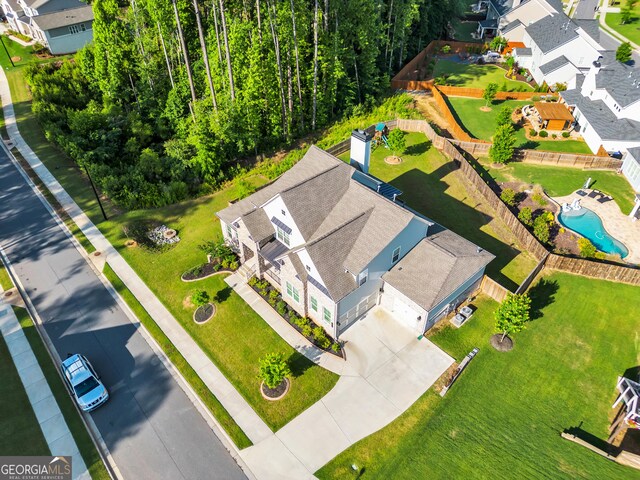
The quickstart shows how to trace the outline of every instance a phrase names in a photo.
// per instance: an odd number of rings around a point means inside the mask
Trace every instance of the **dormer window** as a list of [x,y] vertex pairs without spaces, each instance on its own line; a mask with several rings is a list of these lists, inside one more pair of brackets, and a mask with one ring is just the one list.
[[278,226],[276,226],[276,229],[277,239],[281,242],[287,246],[290,246],[290,238],[288,233]]
[[358,275],[358,285],[361,286],[367,281],[368,277],[368,269],[366,269]]
[[392,263],[394,263],[395,264],[399,259],[401,248],[402,247],[398,247],[393,250],[392,259]]

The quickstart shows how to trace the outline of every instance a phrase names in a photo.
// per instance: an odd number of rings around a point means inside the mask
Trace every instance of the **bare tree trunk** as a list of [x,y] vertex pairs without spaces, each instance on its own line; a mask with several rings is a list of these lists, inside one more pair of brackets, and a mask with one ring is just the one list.
[[290,0],[292,20],[294,47],[295,58],[296,66],[296,76],[297,80],[298,96],[300,111],[300,122],[303,131],[304,129],[304,119],[303,108],[302,93],[300,73],[299,60],[299,54],[297,37],[296,30],[295,13],[294,4],[294,0]]
[[287,88],[289,117],[290,123],[293,118],[293,91],[292,72],[291,63],[290,52],[291,51],[287,50]]
[[189,84],[193,103],[196,101],[196,94],[192,76],[191,68],[188,53],[187,47],[185,42],[181,24],[178,10],[176,0],[172,0],[173,7],[177,25],[178,34],[183,53],[185,63],[186,67]]
[[260,11],[260,0],[256,0],[257,23],[258,27],[259,37],[261,45],[263,40],[262,37],[261,14]]
[[313,26],[314,34],[314,60],[313,83],[312,117],[312,130],[315,131],[316,126],[317,104],[318,71],[318,0],[315,0],[314,11],[314,22]]
[[[274,49],[278,73],[279,86],[281,101],[281,107],[282,121],[284,133],[288,136],[287,126],[286,105],[283,80],[282,66],[281,62],[279,42],[274,23],[271,7],[269,0],[267,0],[267,4],[269,15],[269,20],[272,37],[274,44]],[[273,8],[273,12],[275,15],[275,5]]]
[[[389,59],[388,66],[388,70],[389,74],[391,72],[391,68],[393,56],[393,51],[395,39],[396,24],[397,22],[394,22],[392,33],[390,51],[388,61]],[[396,21],[397,21],[397,15],[396,17]]]
[[323,20],[324,26],[324,30],[327,31],[328,31],[329,13],[329,0],[325,0],[325,6]]
[[194,7],[199,38],[202,51],[203,59],[204,64],[213,105],[215,111],[218,111],[217,103],[216,94],[213,84],[208,55],[207,49],[204,36],[201,19],[199,7],[198,0],[193,0]]
[[393,5],[393,0],[391,0],[389,8],[387,24],[387,40],[385,50],[385,63],[388,58],[389,50],[391,27],[391,20]]
[[219,31],[218,18],[215,1],[212,3],[212,7],[214,19],[215,32],[216,36],[217,49],[218,53],[219,65],[222,65],[223,61],[222,57],[222,53],[220,41],[219,36]]
[[357,63],[357,59],[358,58],[354,57],[354,62],[355,78],[357,87],[358,101],[360,104],[362,100],[360,84],[358,72]]
[[235,93],[233,77],[231,58],[228,37],[224,7],[224,3],[223,0],[219,0],[221,20],[223,32],[225,47],[227,66],[228,70],[229,82],[231,101],[235,101]]
[[176,87],[175,86],[173,75],[169,58],[168,56],[166,47],[162,33],[159,21],[158,20],[157,24],[159,35],[160,40],[165,58],[166,63],[171,84],[172,88]]

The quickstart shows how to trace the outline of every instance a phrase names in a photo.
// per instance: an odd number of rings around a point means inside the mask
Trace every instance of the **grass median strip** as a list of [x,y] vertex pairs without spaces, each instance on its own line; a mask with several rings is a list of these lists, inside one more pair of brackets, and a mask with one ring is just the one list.
[[31,318],[26,310],[20,307],[13,307],[15,313],[53,394],[92,478],[106,480],[110,478],[105,466],[84,424],[57,371],[57,367],[53,363]]
[[247,448],[253,444],[218,400],[210,391],[191,366],[184,358],[143,307],[109,265],[105,265],[103,273],[134,313],[150,334],[159,345],[172,363],[189,383],[199,397],[215,417],[239,449]]

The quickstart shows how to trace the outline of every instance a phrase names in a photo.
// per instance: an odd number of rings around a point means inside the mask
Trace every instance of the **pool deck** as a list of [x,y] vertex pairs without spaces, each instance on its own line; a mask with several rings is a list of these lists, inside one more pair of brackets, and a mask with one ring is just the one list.
[[[603,203],[598,202],[597,200],[586,195],[581,197],[574,192],[567,196],[552,198],[559,204],[570,203],[576,198],[580,199],[580,204],[585,207],[595,212],[601,219],[605,228],[609,234],[624,244],[629,251],[628,256],[624,258],[625,263],[640,264],[640,221],[634,221],[627,215],[623,214],[615,201],[610,201]],[[592,193],[591,189],[580,189],[585,192]]]

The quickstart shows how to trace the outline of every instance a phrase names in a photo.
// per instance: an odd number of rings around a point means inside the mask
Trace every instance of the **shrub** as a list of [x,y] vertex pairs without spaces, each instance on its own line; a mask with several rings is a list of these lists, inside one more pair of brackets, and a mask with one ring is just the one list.
[[530,129],[529,134],[530,136],[534,137],[538,135],[538,133],[535,129],[531,128],[533,129]]
[[541,206],[543,206],[547,205],[547,202],[543,195],[539,193],[534,193],[531,198],[536,203]]
[[252,287],[257,285],[258,279],[258,278],[254,276],[252,276],[248,281],[248,285]]
[[341,348],[339,343],[335,342],[333,342],[331,346],[331,350],[336,353],[338,353],[339,352]]
[[508,91],[508,87],[506,81],[505,81],[500,88],[501,93],[502,92],[506,92]]
[[570,134],[571,133],[567,131],[563,131],[565,132],[562,132],[562,137],[565,138],[569,138]]
[[550,227],[553,222],[553,216],[550,212],[546,212],[536,217],[533,223],[533,232],[536,237],[542,243],[547,243],[550,238]]
[[199,307],[203,306],[209,303],[210,298],[208,293],[204,290],[198,290],[192,294],[191,300],[193,304]]
[[234,261],[229,262],[229,269],[233,270],[234,271],[238,269],[239,268],[239,264],[237,260],[232,260]]
[[225,258],[220,261],[220,266],[224,269],[228,269],[229,267],[230,262],[229,261],[227,258]]
[[287,312],[287,303],[281,300],[276,303],[276,311],[282,316],[284,316]]
[[509,188],[508,188],[504,190],[503,190],[500,196],[501,200],[506,204],[511,207],[515,206],[516,202],[516,193],[513,189]]
[[323,328],[319,326],[313,328],[313,334],[314,338],[319,346],[324,349],[329,348],[331,344],[331,340],[327,336]]
[[268,296],[269,298],[269,300],[277,300],[279,293],[277,290],[274,289],[270,291]]
[[548,132],[546,130],[542,130],[539,132],[539,136],[543,138],[549,137],[548,136]]
[[281,353],[269,353],[263,358],[259,360],[259,372],[258,376],[268,388],[273,389],[277,387],[283,382],[285,378],[291,375],[291,372]]
[[310,326],[310,322],[308,318],[304,317],[297,317],[294,322],[296,326],[297,326],[302,329],[306,326]]
[[557,138],[557,134],[553,133],[555,134],[552,134],[552,138],[555,139]]
[[312,335],[312,328],[310,324],[306,324],[301,327],[301,332],[303,336],[310,338]]
[[532,98],[532,101],[535,102],[539,102],[541,98],[540,96],[536,95],[535,94]]
[[589,239],[585,238],[578,238],[577,242],[580,252],[580,256],[586,258],[590,258],[595,257],[597,252],[596,248]]
[[194,276],[197,277],[201,275],[203,270],[203,267],[201,266],[196,266],[189,270],[189,273]]
[[442,46],[440,50],[442,54],[448,54],[450,52],[451,48],[451,46],[446,44]]
[[255,192],[255,187],[242,178],[236,184],[236,194],[238,199],[242,199],[247,197]]
[[606,259],[606,254],[604,252],[596,251],[595,256],[595,258],[599,260],[603,260]]
[[519,212],[518,217],[518,219],[525,225],[529,227],[531,227],[533,223],[532,220],[532,212],[531,208],[527,207],[525,207]]

